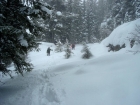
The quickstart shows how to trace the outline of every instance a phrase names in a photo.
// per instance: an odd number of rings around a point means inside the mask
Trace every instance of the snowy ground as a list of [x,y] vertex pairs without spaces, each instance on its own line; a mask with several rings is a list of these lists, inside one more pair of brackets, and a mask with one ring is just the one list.
[[74,53],[70,59],[64,59],[64,52],[60,53],[51,52],[51,56],[46,56],[46,50],[49,45],[53,50],[55,47],[53,44],[44,42],[40,45],[41,51],[39,52],[32,52],[28,55],[30,60],[34,65],[34,69],[32,72],[24,74],[24,77],[20,76],[15,76],[14,79],[8,79],[4,81],[6,83],[0,85],[0,105],[139,105],[140,103],[140,82],[139,84],[140,78],[140,70],[139,72],[140,64],[139,66],[140,58],[140,54],[134,55],[125,51],[121,51],[116,53],[108,53],[106,48],[101,44],[95,43],[97,44],[89,44],[90,50],[94,56],[90,59],[86,60],[81,58],[82,54],[81,52],[82,46],[80,45],[76,45],[76,49],[72,51]]
[[[140,53],[135,54],[135,55],[129,52],[130,48],[129,42],[125,40],[130,34],[128,33],[126,28],[130,29],[134,29],[135,23],[139,23],[140,19],[133,22],[124,24],[113,31],[113,34],[103,41],[102,43],[88,44],[90,50],[94,56],[90,59],[86,60],[81,58],[82,54],[81,51],[83,46],[79,45],[76,45],[76,49],[72,51],[74,53],[71,58],[65,60],[64,56],[65,52],[57,53],[54,52],[55,47],[54,44],[42,42],[40,46],[41,52],[30,52],[28,56],[30,61],[34,66],[34,70],[29,73],[25,73],[23,78],[21,75],[14,76],[14,79],[10,79],[1,75],[0,76],[1,81],[5,83],[0,83],[0,105],[140,105],[140,61]],[[109,43],[116,44],[122,44],[123,41],[127,47],[117,52],[108,52],[108,49],[103,45],[107,45]],[[52,48],[51,56],[47,56],[46,51],[48,47]],[[139,50],[140,46],[134,46],[133,50]],[[119,34],[119,37],[115,36]]]

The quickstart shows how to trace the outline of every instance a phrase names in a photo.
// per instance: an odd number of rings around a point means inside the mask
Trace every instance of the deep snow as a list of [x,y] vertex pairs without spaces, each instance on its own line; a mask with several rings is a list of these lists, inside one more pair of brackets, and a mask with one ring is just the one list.
[[[1,75],[1,81],[5,83],[5,84],[0,83],[0,105],[140,105],[140,99],[140,66],[139,64],[140,60],[140,53],[135,54],[135,55],[129,52],[130,48],[125,48],[117,52],[108,52],[108,49],[103,42],[101,43],[88,44],[90,50],[94,56],[90,59],[81,59],[82,55],[81,51],[82,49],[82,45],[76,45],[76,49],[72,50],[74,54],[68,59],[64,59],[65,52],[58,53],[54,52],[55,44],[42,42],[43,43],[39,46],[41,50],[40,52],[30,52],[28,56],[29,58],[28,60],[32,62],[34,66],[34,70],[29,73],[25,73],[23,78],[21,75],[14,76],[14,79],[10,79]],[[47,56],[46,51],[48,47],[52,48],[51,56]],[[132,50],[137,50],[136,46],[136,48]]]

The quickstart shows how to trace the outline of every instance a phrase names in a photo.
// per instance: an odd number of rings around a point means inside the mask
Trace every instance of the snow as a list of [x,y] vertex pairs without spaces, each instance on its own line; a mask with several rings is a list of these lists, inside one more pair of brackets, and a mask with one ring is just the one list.
[[102,22],[100,27],[102,28],[106,28],[107,24],[107,22],[103,22],[103,24]]
[[118,45],[122,46],[124,44],[127,46],[125,47],[130,47],[130,42],[128,38],[133,38],[133,35],[130,33],[137,33],[135,31],[137,24],[139,27],[140,23],[140,19],[136,19],[138,20],[135,20],[131,22],[125,23],[122,25],[121,25],[115,29],[114,28],[113,32],[109,35],[110,36],[103,40],[105,41],[101,42],[106,46],[110,44],[113,44],[114,46]]
[[[8,77],[4,77],[0,76],[3,83],[0,83],[0,105],[139,105],[140,101],[139,99],[140,95],[140,69],[139,71],[140,65],[139,66],[140,58],[140,54],[138,53],[134,55],[128,52],[126,48],[117,52],[108,52],[108,50],[103,43],[108,43],[112,40],[119,43],[118,39],[115,40],[116,34],[123,33],[128,35],[128,30],[124,33],[125,29],[120,29],[120,32],[113,32],[114,36],[113,38],[113,34],[101,43],[88,44],[90,50],[94,56],[90,59],[82,59],[82,55],[81,51],[83,46],[79,44],[76,45],[75,50],[71,50],[74,54],[68,59],[64,59],[65,52],[61,52],[57,53],[55,51],[55,46],[53,43],[41,42],[42,44],[39,46],[41,50],[40,52],[33,52],[35,51],[30,52],[28,56],[28,60],[34,65],[33,71],[24,74],[24,78],[20,75],[15,75],[13,79],[9,79]],[[49,46],[54,51],[51,51],[51,56],[47,56],[46,51]],[[133,22],[128,24],[124,24],[126,28],[130,25],[134,23]],[[139,47],[138,45],[131,49],[138,49]]]
[[56,22],[59,20],[55,19],[53,20]]
[[28,47],[28,42],[25,40],[23,35],[20,35],[18,39],[19,39],[21,45],[27,47]]
[[42,11],[46,12],[47,14],[52,15],[52,10],[50,10],[44,6],[41,6]]
[[57,16],[61,16],[63,14],[59,11],[56,12]]
[[1,19],[2,18],[6,18],[2,15],[4,14],[0,14]]
[[34,13],[37,14],[40,12],[37,8],[35,11],[34,9]]
[[57,23],[59,24],[56,24],[57,27],[63,27],[63,24]]

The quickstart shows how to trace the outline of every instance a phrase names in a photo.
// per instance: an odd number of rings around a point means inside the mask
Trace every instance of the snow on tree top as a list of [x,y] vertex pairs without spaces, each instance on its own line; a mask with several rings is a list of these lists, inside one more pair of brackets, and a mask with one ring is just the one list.
[[20,35],[18,39],[19,39],[21,45],[27,47],[28,47],[28,42],[25,40],[23,35]]
[[55,22],[57,22],[57,19],[54,19]]
[[52,14],[52,10],[50,10],[47,8],[43,6],[41,6],[42,11],[43,11],[50,15]]
[[63,14],[59,11],[55,13],[59,16],[60,16]]

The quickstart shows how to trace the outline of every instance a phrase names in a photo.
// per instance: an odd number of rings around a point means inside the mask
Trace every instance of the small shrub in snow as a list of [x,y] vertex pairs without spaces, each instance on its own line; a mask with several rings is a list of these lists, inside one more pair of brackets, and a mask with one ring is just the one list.
[[83,42],[83,48],[81,52],[85,53],[82,55],[82,58],[87,59],[91,58],[93,56],[91,52],[90,52],[88,47],[85,42],[84,44]]
[[115,46],[111,44],[110,44],[106,47],[109,47],[109,51],[108,49],[109,53],[111,51],[118,51],[123,48],[125,48],[125,44],[121,45],[123,46],[117,45]]
[[[140,45],[140,24],[139,26],[137,25],[135,29],[135,34],[134,32],[130,34],[134,37],[129,38],[130,44],[131,49],[134,45]],[[135,51],[129,51],[132,52],[135,54],[140,52],[139,50]]]
[[71,47],[69,43],[68,44],[68,40],[66,40],[65,46],[65,50],[66,54],[65,52],[65,58],[68,59],[71,55],[73,52],[71,51]]
[[62,52],[63,50],[63,45],[59,40],[56,44],[56,48],[55,51],[58,52]]
[[133,37],[128,39],[130,40],[130,44],[133,48],[134,43],[135,44],[137,44],[135,45],[140,44],[140,26],[136,26],[135,30],[135,34],[134,32],[132,33],[131,33]]
[[69,46],[67,46],[66,50],[65,48],[66,55],[65,53],[65,58],[67,59],[71,56],[72,52]]

